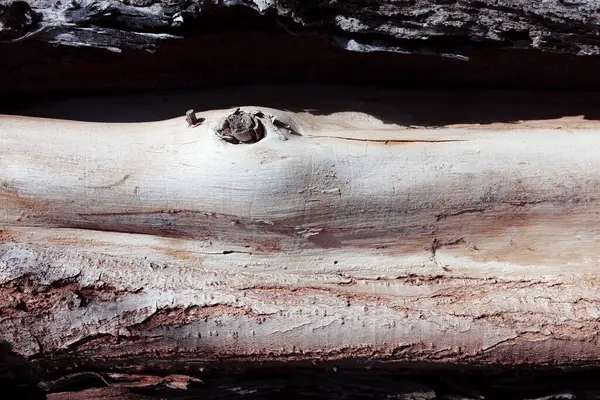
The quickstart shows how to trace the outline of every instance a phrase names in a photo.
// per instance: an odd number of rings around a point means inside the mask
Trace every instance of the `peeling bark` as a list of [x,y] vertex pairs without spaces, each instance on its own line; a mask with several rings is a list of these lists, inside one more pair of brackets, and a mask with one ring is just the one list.
[[496,47],[529,48],[583,55],[599,54],[599,25],[596,3],[590,0],[576,2],[495,0],[444,2],[435,1],[401,2],[382,0],[376,2],[314,1],[271,0],[267,1],[196,1],[192,0],[156,1],[83,0],[59,3],[48,0],[13,0],[0,7],[0,38],[13,42],[33,38],[37,40],[74,46],[95,47],[118,51],[123,48],[154,49],[160,40],[193,35],[205,18],[225,7],[248,7],[270,18],[274,16],[292,33],[317,34],[348,50],[366,52],[379,51],[428,53],[463,58],[461,54],[471,47]]

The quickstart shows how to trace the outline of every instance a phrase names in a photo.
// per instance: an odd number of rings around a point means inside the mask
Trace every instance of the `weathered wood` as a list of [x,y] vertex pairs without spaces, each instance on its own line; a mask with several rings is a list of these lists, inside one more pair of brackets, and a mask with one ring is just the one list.
[[353,51],[383,51],[429,53],[459,57],[462,52],[471,47],[498,47],[531,48],[585,55],[600,54],[597,4],[592,0],[572,1],[493,0],[444,2],[429,0],[416,2],[383,0],[369,2],[277,0],[261,1],[208,1],[179,0],[175,1],[117,0],[82,0],[57,3],[52,0],[12,0],[0,5],[0,37],[11,42],[32,38],[48,42],[75,46],[96,47],[117,51],[123,48],[154,49],[158,40],[191,35],[211,14],[224,7],[249,7],[265,15],[274,16],[292,32],[317,34],[330,39],[333,43]]
[[191,129],[184,116],[161,122],[129,124],[90,123],[3,116],[0,133],[0,339],[11,343],[17,353],[47,362],[113,367],[117,365],[164,366],[175,358],[183,363],[209,364],[215,360],[278,361],[372,357],[383,360],[582,364],[598,364],[598,260],[600,255],[598,125],[594,121],[572,120],[457,126],[432,129],[386,124],[366,114],[341,113],[324,116],[261,109],[276,116],[278,122],[262,116],[266,137],[252,144],[230,144],[213,133],[231,110],[195,113],[201,124]]

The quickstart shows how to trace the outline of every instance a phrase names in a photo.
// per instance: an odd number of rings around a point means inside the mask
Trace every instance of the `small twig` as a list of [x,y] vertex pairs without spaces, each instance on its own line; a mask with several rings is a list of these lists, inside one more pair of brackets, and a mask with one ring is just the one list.
[[188,124],[189,127],[195,127],[201,124],[204,120],[204,118],[202,118],[198,119],[193,109],[191,109],[186,112],[186,120]]
[[78,373],[70,374],[59,378],[55,380],[51,381],[43,381],[38,384],[39,387],[46,392],[51,392],[64,391],[69,388],[72,387],[83,380],[90,378],[95,378],[102,382],[106,387],[111,386],[102,375],[98,373],[94,372],[80,372]]

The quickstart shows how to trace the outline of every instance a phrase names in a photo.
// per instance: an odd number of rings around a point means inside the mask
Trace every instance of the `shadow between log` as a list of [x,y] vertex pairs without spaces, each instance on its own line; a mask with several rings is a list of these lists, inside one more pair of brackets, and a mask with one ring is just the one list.
[[95,122],[147,122],[182,117],[187,109],[193,108],[197,111],[232,108],[243,105],[254,105],[296,112],[307,112],[314,115],[328,115],[347,112],[363,113],[387,123],[408,126],[440,127],[457,124],[485,124],[553,120],[568,117],[576,117],[588,120],[600,120],[600,96],[594,93],[580,92],[537,92],[498,90],[444,91],[405,91],[375,87],[320,85],[261,85],[187,91],[129,94],[115,96],[77,97],[60,101],[50,101],[12,111],[15,114],[29,116]]

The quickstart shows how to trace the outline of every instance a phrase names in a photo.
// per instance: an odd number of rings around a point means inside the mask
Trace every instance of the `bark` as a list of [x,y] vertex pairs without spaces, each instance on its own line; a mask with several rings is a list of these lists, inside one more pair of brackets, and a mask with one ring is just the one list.
[[[93,123],[3,116],[0,134],[0,339],[10,343],[16,353],[49,365],[77,364],[97,368],[135,367],[165,369],[174,364],[204,366],[220,361],[298,361],[352,359],[521,364],[598,364],[598,277],[599,197],[598,124],[577,119],[507,124],[448,126],[436,129],[385,123],[368,115],[348,112],[322,116],[246,107],[263,124],[260,133],[249,137],[245,129],[253,124],[220,123],[232,110],[197,112],[198,124],[190,128],[184,117],[149,123]],[[214,134],[219,128],[222,136],[255,143],[232,144]]]
[[388,0],[372,2],[274,0],[264,1],[126,0],[83,0],[59,3],[49,0],[13,0],[0,5],[0,38],[10,41],[20,41],[29,38],[66,45],[104,48],[116,51],[125,48],[154,49],[159,40],[193,35],[205,21],[221,8],[232,7],[248,7],[270,18],[274,17],[291,32],[317,34],[348,50],[365,52],[380,51],[430,53],[458,57],[471,47],[497,47],[530,48],[584,55],[599,54],[599,22],[596,3],[590,0],[574,1],[553,0],[549,1],[535,1],[493,0],[446,2],[427,0],[415,2],[399,2]]

